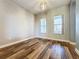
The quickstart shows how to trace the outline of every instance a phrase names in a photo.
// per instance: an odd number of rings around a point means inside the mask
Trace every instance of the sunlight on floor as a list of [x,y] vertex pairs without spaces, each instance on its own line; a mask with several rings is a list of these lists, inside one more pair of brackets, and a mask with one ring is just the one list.
[[52,55],[54,55],[54,57],[51,56],[52,58],[57,59],[61,59],[62,54],[64,51],[63,47],[62,47],[59,45],[56,45],[52,46]]

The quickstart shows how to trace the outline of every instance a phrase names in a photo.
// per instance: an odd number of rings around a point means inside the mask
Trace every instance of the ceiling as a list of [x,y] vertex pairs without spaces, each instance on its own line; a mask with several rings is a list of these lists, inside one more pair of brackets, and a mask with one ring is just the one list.
[[[22,7],[31,12],[35,14],[38,13],[43,12],[40,7],[38,0],[14,0],[14,2],[15,2]],[[61,6],[66,5],[70,3],[70,0],[47,0],[48,2],[46,10],[50,10],[49,9]],[[40,1],[41,0],[39,0],[39,1]]]

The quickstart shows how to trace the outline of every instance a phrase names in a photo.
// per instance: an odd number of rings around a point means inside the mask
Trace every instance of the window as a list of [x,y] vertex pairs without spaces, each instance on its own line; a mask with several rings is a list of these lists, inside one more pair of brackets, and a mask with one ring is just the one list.
[[40,23],[40,32],[42,33],[46,33],[46,18],[41,18]]
[[62,20],[63,22],[62,18],[63,20],[62,16],[54,16],[54,34],[62,34]]

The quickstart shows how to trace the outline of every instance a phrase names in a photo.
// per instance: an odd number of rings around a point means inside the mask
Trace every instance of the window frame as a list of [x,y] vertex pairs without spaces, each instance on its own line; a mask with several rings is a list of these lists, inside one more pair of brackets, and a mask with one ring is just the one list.
[[[41,17],[43,18],[40,18],[40,33],[42,34],[46,34],[47,32],[47,22],[45,17]],[[41,20],[44,19],[45,19],[45,31],[46,32],[42,32],[41,30]],[[43,27],[44,25],[44,24],[42,25]]]
[[[64,15],[55,15],[53,18],[53,34],[58,35],[64,35]],[[54,24],[54,17],[57,16],[62,16],[62,24]],[[54,26],[57,25],[62,25],[62,29],[61,27],[62,30],[61,31],[63,32],[59,33],[55,33],[54,30]]]

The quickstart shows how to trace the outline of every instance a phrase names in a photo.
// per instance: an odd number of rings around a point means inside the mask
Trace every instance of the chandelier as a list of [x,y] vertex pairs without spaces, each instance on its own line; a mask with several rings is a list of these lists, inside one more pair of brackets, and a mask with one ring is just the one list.
[[47,7],[48,1],[46,0],[39,0],[41,10],[45,10]]

